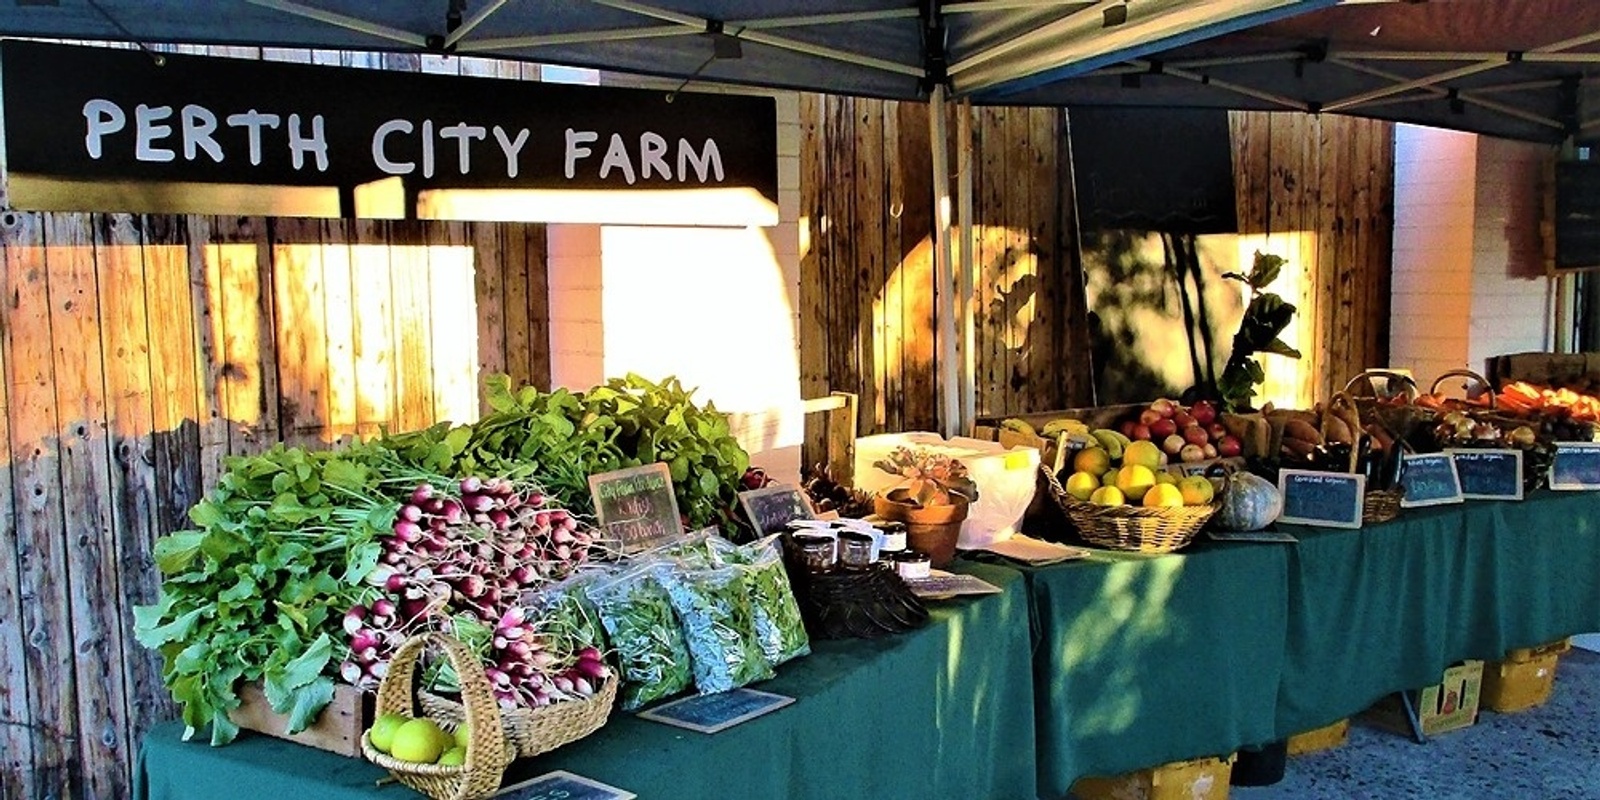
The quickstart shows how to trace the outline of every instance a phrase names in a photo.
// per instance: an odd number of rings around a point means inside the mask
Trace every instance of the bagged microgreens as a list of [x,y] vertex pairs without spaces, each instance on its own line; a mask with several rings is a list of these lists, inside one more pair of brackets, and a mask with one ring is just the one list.
[[584,592],[585,588],[604,578],[607,571],[593,569],[579,572],[563,580],[524,594],[523,602],[542,622],[543,627],[554,630],[575,643],[604,651],[607,647],[604,627],[597,608]]
[[723,540],[712,540],[713,551],[721,562],[745,571],[754,617],[754,623],[757,640],[768,663],[774,666],[810,652],[809,640],[801,613],[776,545],[775,535],[737,547]]
[[774,673],[756,639],[754,610],[751,601],[747,570],[736,566],[689,569],[679,565],[676,569],[663,570],[661,574],[673,607],[683,624],[683,635],[692,659],[695,686],[701,694],[722,692],[772,677]]
[[587,588],[586,594],[594,603],[617,658],[623,683],[620,689],[621,708],[631,710],[687,689],[692,683],[689,653],[670,599],[656,576],[661,561],[647,559]]

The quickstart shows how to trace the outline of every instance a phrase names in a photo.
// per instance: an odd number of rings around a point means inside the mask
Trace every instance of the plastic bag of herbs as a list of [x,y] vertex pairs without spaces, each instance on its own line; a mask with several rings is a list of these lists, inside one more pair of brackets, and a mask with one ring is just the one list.
[[632,710],[688,689],[693,683],[691,659],[682,629],[667,590],[657,576],[667,563],[654,557],[630,562],[614,573],[595,580],[584,588],[584,595],[594,606],[617,658],[622,684],[619,691],[620,705],[625,710]]
[[575,647],[593,647],[604,653],[610,649],[599,609],[586,593],[587,589],[610,577],[612,571],[604,569],[592,569],[578,572],[558,582],[542,586],[536,590],[523,593],[520,599],[521,604],[540,620],[542,628],[554,631]]
[[713,551],[720,562],[746,571],[758,643],[769,664],[776,666],[810,652],[809,640],[799,606],[786,572],[777,541],[778,537],[774,535],[740,546],[723,539],[712,539]]
[[683,626],[683,633],[692,658],[695,687],[702,695],[723,692],[775,676],[757,638],[750,571],[738,564],[696,568],[677,564],[662,569],[660,575]]

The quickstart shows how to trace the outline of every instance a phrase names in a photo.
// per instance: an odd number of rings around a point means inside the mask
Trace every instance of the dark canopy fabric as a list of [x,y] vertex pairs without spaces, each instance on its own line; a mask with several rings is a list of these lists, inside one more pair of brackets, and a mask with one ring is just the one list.
[[718,82],[902,99],[924,98],[933,82],[945,82],[952,94],[981,104],[1163,106],[1322,111],[1355,114],[1541,141],[1600,132],[1600,103],[1587,112],[1588,99],[1600,100],[1600,3],[1593,0],[1345,0],[981,0],[268,0],[0,0],[0,35],[211,44],[233,44],[478,55]]

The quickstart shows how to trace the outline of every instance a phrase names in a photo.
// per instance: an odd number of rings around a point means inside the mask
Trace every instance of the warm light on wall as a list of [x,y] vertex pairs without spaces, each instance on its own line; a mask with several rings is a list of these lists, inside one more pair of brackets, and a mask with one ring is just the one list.
[[769,226],[778,224],[779,212],[776,204],[751,188],[687,188],[666,190],[627,190],[446,189],[420,191],[417,202],[417,216],[423,219],[566,223],[595,223],[637,225]]
[[[1266,382],[1256,390],[1255,406],[1260,407],[1269,401],[1277,408],[1309,409],[1316,400],[1314,381],[1323,354],[1316,352],[1317,332],[1316,287],[1313,282],[1310,257],[1316,253],[1317,235],[1313,232],[1275,232],[1270,239],[1264,235],[1241,235],[1236,237],[1240,269],[1247,270],[1257,251],[1279,255],[1285,259],[1279,277],[1268,289],[1296,306],[1297,312],[1291,324],[1280,336],[1282,341],[1302,352],[1301,360],[1269,355],[1258,356],[1266,374]],[[1248,299],[1247,290],[1240,284],[1235,283],[1240,288],[1241,298]]]

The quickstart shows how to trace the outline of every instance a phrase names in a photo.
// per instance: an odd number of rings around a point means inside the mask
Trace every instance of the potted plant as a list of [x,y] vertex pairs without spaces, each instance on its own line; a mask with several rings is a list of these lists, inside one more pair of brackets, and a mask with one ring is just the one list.
[[922,448],[912,448],[901,446],[873,465],[877,468],[900,477],[902,481],[874,498],[874,511],[880,518],[906,523],[909,546],[928,555],[933,567],[943,567],[953,559],[962,522],[966,519],[970,503],[977,499],[979,491],[960,460]]

